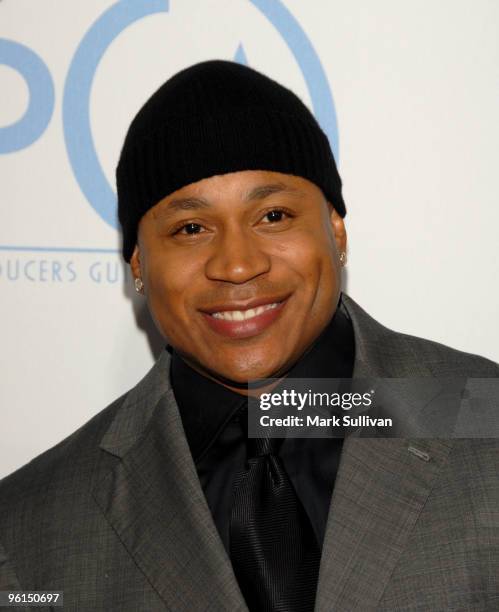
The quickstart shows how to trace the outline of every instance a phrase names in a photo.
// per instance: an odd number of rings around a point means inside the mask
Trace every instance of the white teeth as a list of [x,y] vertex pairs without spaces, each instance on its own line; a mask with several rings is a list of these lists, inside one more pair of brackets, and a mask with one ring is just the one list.
[[241,311],[242,310],[235,310],[218,312],[212,313],[212,316],[216,318],[232,321],[241,321],[249,319],[258,315],[267,310],[275,308],[280,304],[278,303],[272,303]]

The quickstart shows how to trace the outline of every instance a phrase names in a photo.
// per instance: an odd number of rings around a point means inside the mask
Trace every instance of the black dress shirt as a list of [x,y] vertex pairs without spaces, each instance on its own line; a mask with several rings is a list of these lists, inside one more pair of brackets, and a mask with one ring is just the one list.
[[[173,391],[178,404],[184,429],[203,490],[225,548],[229,552],[229,527],[234,478],[244,466],[246,455],[246,433],[240,419],[246,417],[247,397],[232,391],[193,370],[176,352],[172,351],[171,376]],[[343,442],[341,438],[286,438],[283,443],[279,453],[293,485],[311,521],[318,543],[322,546],[330,502]],[[354,341],[352,324],[341,302],[332,319],[314,343],[286,375],[291,378],[351,378],[354,360]]]

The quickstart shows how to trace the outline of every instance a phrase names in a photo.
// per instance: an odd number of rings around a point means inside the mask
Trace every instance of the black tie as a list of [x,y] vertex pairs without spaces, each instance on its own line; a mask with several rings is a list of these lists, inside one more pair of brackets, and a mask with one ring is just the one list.
[[230,525],[230,554],[236,577],[247,604],[251,612],[313,612],[320,560],[320,550],[310,521],[277,454],[283,439],[273,438],[248,439],[248,449],[246,466],[236,479]]

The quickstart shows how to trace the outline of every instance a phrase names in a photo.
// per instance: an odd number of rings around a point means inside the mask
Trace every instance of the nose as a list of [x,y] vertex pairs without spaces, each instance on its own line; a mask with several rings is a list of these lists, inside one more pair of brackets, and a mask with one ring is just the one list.
[[270,271],[271,263],[270,256],[264,250],[257,236],[235,224],[230,228],[225,228],[212,243],[212,252],[205,265],[206,276],[211,280],[225,281],[237,284],[241,284]]

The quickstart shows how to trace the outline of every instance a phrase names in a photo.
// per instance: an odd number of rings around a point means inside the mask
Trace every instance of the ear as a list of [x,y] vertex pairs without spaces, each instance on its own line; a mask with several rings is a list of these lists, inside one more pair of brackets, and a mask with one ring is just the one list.
[[337,211],[331,206],[330,221],[333,232],[335,239],[337,249],[339,253],[346,252],[347,248],[347,234],[343,218],[339,215]]
[[142,278],[140,263],[140,253],[138,245],[136,245],[130,260],[130,265],[132,272],[134,278]]

